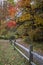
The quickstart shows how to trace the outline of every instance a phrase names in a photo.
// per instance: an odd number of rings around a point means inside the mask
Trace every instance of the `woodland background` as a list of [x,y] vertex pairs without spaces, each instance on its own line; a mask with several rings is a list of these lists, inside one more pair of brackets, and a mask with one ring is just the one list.
[[[11,35],[16,37],[17,38],[21,38],[26,42],[32,41],[39,42],[43,42],[43,0],[18,0],[18,3],[16,0],[14,3],[14,0],[5,0],[7,1],[3,1],[3,5],[2,7],[2,2],[0,2],[0,37],[3,36],[1,37],[5,37],[9,38]],[[11,25],[7,23],[11,21],[14,22],[14,27],[13,25],[9,26]]]

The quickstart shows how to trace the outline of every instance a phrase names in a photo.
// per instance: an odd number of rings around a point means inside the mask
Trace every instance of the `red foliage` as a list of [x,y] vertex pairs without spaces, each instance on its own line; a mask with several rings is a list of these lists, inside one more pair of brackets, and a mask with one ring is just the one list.
[[10,21],[7,23],[7,27],[12,28],[10,27],[15,27],[16,26],[16,22],[14,21]]

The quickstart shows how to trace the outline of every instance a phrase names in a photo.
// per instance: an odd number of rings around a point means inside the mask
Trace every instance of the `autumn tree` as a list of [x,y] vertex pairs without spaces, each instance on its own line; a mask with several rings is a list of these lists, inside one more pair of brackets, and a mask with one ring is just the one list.
[[[19,22],[25,22],[28,21],[28,24],[27,25],[29,24],[29,26],[27,26],[27,28],[26,28],[27,31],[29,29],[31,30],[28,33],[30,35],[30,37],[32,37],[32,40],[34,40],[35,39],[35,40],[38,40],[38,39],[40,40],[43,39],[43,34],[40,36],[40,34],[42,33],[41,28],[43,29],[43,1],[42,0],[40,1],[39,0],[32,0],[32,1],[28,1],[28,0],[26,0],[24,1],[24,0],[19,1],[18,4],[17,4],[18,8],[19,8],[24,10],[22,10],[22,14],[17,18],[18,24]],[[41,32],[40,34],[37,35],[37,31],[38,33]],[[29,16],[28,16],[29,13]],[[40,27],[42,27],[40,28]],[[39,37],[41,37],[39,38]],[[23,4],[23,5],[22,4]],[[40,30],[40,31],[39,31]],[[39,31],[39,32],[38,31]],[[36,35],[36,36],[35,35]],[[39,35],[39,36],[38,36]],[[38,37],[37,36],[38,36]],[[35,38],[36,38],[36,39]]]

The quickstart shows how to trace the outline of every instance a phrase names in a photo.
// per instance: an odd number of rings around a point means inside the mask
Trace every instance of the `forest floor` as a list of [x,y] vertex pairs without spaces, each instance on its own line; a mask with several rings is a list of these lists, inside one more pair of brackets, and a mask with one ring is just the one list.
[[19,38],[21,39],[17,39],[16,41],[27,48],[29,48],[30,45],[33,45],[33,49],[35,53],[36,52],[41,55],[43,56],[43,43],[38,43],[34,42],[30,43],[23,42],[23,39]]
[[8,40],[0,40],[0,65],[28,65],[26,60],[15,50],[14,51],[14,47],[10,44]]

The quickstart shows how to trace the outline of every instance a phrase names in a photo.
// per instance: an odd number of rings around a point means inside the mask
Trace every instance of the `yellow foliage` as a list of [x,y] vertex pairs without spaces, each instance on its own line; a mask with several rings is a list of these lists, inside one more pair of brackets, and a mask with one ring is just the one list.
[[19,18],[18,20],[17,18],[17,23],[18,21],[22,22],[28,20],[30,20],[30,14],[26,14],[28,13],[24,14],[20,17]]
[[37,24],[41,24],[39,23],[43,24],[43,18],[42,18],[39,16],[35,16],[36,21],[34,22]]

